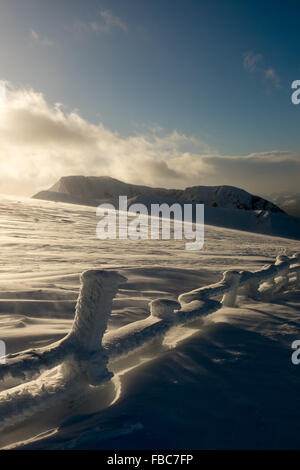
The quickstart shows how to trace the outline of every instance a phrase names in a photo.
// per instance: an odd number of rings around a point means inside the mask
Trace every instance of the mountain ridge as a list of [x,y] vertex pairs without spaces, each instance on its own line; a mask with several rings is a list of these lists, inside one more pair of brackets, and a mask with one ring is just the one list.
[[254,195],[240,188],[226,185],[216,186],[194,186],[183,189],[171,189],[126,183],[117,179],[106,176],[88,176],[77,175],[62,177],[52,186],[46,191],[41,191],[33,196],[35,198],[55,200],[63,202],[72,202],[72,198],[76,202],[88,203],[88,205],[97,205],[103,201],[110,201],[115,202],[116,198],[121,195],[126,195],[129,199],[144,196],[152,196],[187,202],[200,203],[218,208],[224,208],[244,210],[265,210],[269,212],[280,213],[284,213],[284,211],[271,202],[259,196]]
[[110,177],[69,176],[60,178],[48,191],[42,191],[33,196],[36,199],[40,199],[91,206],[97,206],[104,203],[112,204],[118,209],[120,195],[128,197],[128,207],[132,204],[143,204],[151,214],[151,204],[165,203],[169,205],[179,203],[184,211],[184,205],[188,203],[193,205],[203,203],[205,207],[205,225],[217,226],[237,230],[300,240],[300,218],[288,215],[274,204],[267,200],[251,194],[241,189],[230,186],[196,186],[184,189],[169,189],[129,184]]

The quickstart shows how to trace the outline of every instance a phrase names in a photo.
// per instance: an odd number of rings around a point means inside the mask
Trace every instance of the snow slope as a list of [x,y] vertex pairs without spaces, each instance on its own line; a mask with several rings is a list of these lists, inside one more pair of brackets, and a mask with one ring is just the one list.
[[118,373],[114,380],[115,388],[111,392],[111,405],[101,410],[99,401],[105,399],[109,391],[100,390],[72,410],[73,416],[65,419],[58,425],[52,421],[52,427],[40,435],[21,440],[11,448],[26,449],[238,449],[299,449],[299,366],[293,366],[290,360],[291,352],[290,346],[295,337],[299,337],[299,316],[300,298],[299,294],[261,305],[247,304],[238,309],[223,309],[190,329],[188,338],[175,345],[169,337],[165,349],[159,353],[147,350],[140,354],[137,361]]
[[74,176],[63,177],[49,189],[49,192],[54,192],[71,196],[79,199],[82,201],[101,200],[107,198],[113,199],[121,195],[125,195],[129,198],[137,196],[153,196],[185,201],[191,201],[197,203],[203,203],[214,207],[249,210],[267,210],[273,212],[284,212],[274,204],[260,197],[251,194],[239,188],[228,186],[198,186],[186,188],[185,190],[156,188],[125,183],[113,178],[104,176],[98,177]]
[[[115,378],[104,387],[96,387],[87,394],[58,375],[46,375],[21,392],[31,406],[39,405],[39,400],[53,400],[48,413],[37,410],[35,416],[0,435],[1,447],[10,446],[20,448],[227,448],[299,448],[299,370],[291,362],[291,342],[299,337],[299,291],[268,303],[249,303],[236,309],[224,309],[187,328],[180,328],[166,338],[164,347],[150,347],[133,358],[112,365]],[[108,332],[134,321],[143,319],[149,315],[148,302],[158,297],[176,298],[180,293],[218,281],[225,269],[258,269],[281,253],[290,255],[300,249],[300,242],[211,226],[206,227],[204,249],[198,252],[184,251],[184,240],[99,241],[95,232],[97,220],[94,208],[43,201],[2,198],[0,202],[1,251],[2,261],[0,268],[0,339],[6,340],[8,353],[49,344],[62,337],[70,330],[79,286],[79,274],[86,269],[101,269],[116,270],[128,278],[113,303],[113,312],[109,321]],[[44,382],[56,391],[55,398],[46,396]],[[44,395],[33,395],[42,390]]]
[[133,185],[125,183],[109,177],[95,177],[71,176],[62,178],[48,191],[43,191],[35,195],[34,198],[72,203],[91,205],[98,205],[102,203],[112,203],[118,209],[120,195],[126,195],[128,199],[128,206],[135,203],[145,204],[150,214],[152,204],[166,203],[170,205],[178,202],[183,208],[185,203],[205,203],[205,224],[278,236],[300,239],[300,220],[295,217],[288,216],[275,205],[257,196],[252,195],[241,189],[229,186],[200,186],[188,188],[184,190],[175,190]]
[[[298,218],[289,216],[283,213],[277,213],[261,210],[242,210],[217,207],[212,207],[206,204],[204,207],[205,224],[218,227],[231,228],[237,230],[271,235],[285,237],[300,240],[300,219]],[[181,205],[182,209],[182,213],[184,213],[184,202],[170,199],[153,196],[150,197],[142,195],[130,199],[128,204],[142,204],[146,206],[150,215],[151,211],[151,205],[166,203],[170,206],[175,202]]]

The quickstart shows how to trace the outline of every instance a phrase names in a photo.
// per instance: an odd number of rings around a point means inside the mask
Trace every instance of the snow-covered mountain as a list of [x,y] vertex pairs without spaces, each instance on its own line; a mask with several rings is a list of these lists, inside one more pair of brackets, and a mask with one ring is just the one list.
[[55,200],[63,202],[79,202],[86,203],[90,205],[97,205],[104,200],[113,202],[121,195],[126,195],[129,199],[138,197],[157,198],[165,198],[177,201],[187,201],[195,203],[203,203],[206,205],[219,208],[249,210],[264,210],[276,213],[285,213],[279,207],[265,199],[251,194],[239,188],[231,186],[199,186],[189,187],[183,190],[177,189],[172,189],[156,188],[131,184],[126,183],[110,177],[103,176],[97,177],[75,176],[67,176],[62,178],[50,188],[46,191],[42,191],[35,195],[33,198]]
[[251,194],[239,188],[228,186],[197,186],[184,189],[186,190],[158,188],[130,184],[108,177],[67,176],[62,178],[47,191],[42,191],[32,197],[40,199],[95,206],[105,202],[112,203],[118,209],[118,199],[120,195],[128,197],[128,206],[134,203],[141,203],[145,205],[150,213],[152,203],[166,203],[170,205],[176,202],[182,205],[188,202],[193,204],[200,203],[205,203],[205,225],[211,225],[252,232],[296,239],[300,239],[300,219],[288,215],[276,205],[263,198]]

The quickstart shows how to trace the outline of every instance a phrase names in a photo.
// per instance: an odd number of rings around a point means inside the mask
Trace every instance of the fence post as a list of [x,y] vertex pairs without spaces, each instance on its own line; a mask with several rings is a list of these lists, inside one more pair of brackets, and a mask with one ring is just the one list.
[[182,307],[181,306],[177,301],[171,299],[167,299],[159,298],[154,300],[149,303],[150,311],[151,315],[161,319],[164,320],[171,320],[174,315],[174,310],[178,310]]
[[[176,319],[174,310],[180,310],[181,306],[177,301],[170,299],[159,298],[154,300],[149,303],[150,311],[151,316],[155,317],[163,321],[166,321],[172,323],[172,319]],[[164,336],[157,336],[152,342],[152,346],[160,348],[162,345],[164,340]]]
[[289,283],[289,278],[290,260],[287,256],[283,255],[280,255],[276,257],[275,266],[277,266],[281,264],[286,263],[286,265],[276,277],[281,278],[276,284],[275,282],[275,278],[273,278],[274,292],[275,293],[284,289]]
[[2,340],[0,340],[0,365],[4,365],[6,362],[6,357],[5,359],[6,353],[6,343]]
[[243,287],[242,291],[245,296],[251,299],[257,300],[259,296],[259,291],[258,289],[260,284],[260,280],[256,278],[254,274],[250,272],[246,273],[250,275],[250,277]]
[[62,341],[65,347],[71,346],[73,352],[73,358],[67,360],[64,368],[66,373],[70,372],[78,366],[86,372],[90,384],[94,385],[102,381],[104,376],[108,374],[106,367],[107,363],[107,359],[101,344],[103,336],[107,327],[107,323],[112,309],[112,301],[118,290],[119,285],[127,279],[114,271],[94,270],[84,271],[80,278],[81,285],[76,307],[75,316],[71,330],[67,337]]
[[[292,256],[290,264],[295,264],[300,267],[300,252],[299,252],[297,253],[296,253]],[[296,272],[296,284],[300,285],[300,270],[299,268]]]
[[300,252],[296,252],[298,253],[294,253],[292,257],[292,260],[295,260],[296,263],[300,263]]
[[222,301],[223,306],[230,307],[235,307],[236,305],[236,301],[239,285],[239,280],[241,275],[240,272],[236,271],[226,271],[223,275],[223,281],[227,284],[229,285],[229,291],[223,296]]
[[[276,258],[275,262],[275,266],[277,266],[284,263],[288,263],[289,265],[290,261],[289,258],[285,255],[278,255]],[[289,267],[288,265],[287,268]]]

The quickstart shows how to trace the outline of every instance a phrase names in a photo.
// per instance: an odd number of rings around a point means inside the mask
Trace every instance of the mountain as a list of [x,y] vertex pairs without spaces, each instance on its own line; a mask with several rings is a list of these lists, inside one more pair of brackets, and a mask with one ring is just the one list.
[[141,203],[145,205],[150,213],[151,203],[166,203],[170,205],[176,202],[183,206],[187,203],[205,203],[205,224],[239,230],[295,239],[300,240],[300,219],[288,215],[281,209],[271,202],[258,196],[253,195],[239,188],[228,186],[200,186],[190,187],[183,190],[177,189],[154,188],[146,186],[128,184],[110,177],[64,176],[48,190],[37,193],[33,198],[95,206],[104,203],[111,203],[118,209],[118,199],[120,195],[127,196],[128,200],[128,206],[134,203]]
[[63,177],[47,191],[42,191],[33,196],[34,198],[68,202],[82,203],[92,205],[97,205],[104,201],[115,202],[120,195],[126,195],[129,200],[141,196],[172,199],[174,201],[181,201],[197,203],[203,203],[209,206],[220,208],[248,210],[263,210],[276,213],[285,213],[279,207],[265,199],[251,194],[239,188],[231,186],[199,186],[189,187],[183,190],[177,189],[172,189],[156,188],[125,183],[114,178],[103,176],[97,177],[75,176]]

